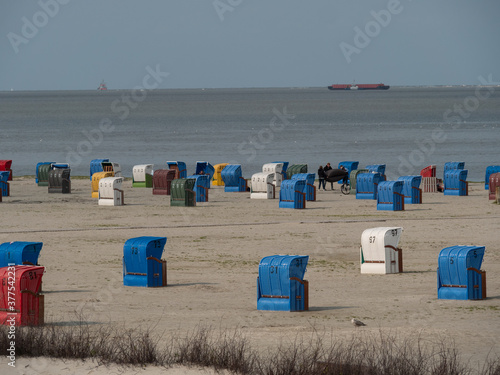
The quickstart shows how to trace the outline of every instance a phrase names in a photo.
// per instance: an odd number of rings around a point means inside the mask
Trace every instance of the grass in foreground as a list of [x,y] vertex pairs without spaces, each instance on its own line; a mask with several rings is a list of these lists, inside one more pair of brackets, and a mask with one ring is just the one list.
[[[438,339],[434,343],[417,336],[404,340],[395,333],[372,335],[354,335],[352,339],[327,342],[317,335],[309,341],[298,340],[277,346],[275,350],[263,355],[252,349],[240,331],[217,330],[201,327],[183,337],[172,337],[168,339],[148,329],[129,330],[110,325],[96,327],[81,320],[76,326],[66,327],[49,324],[41,327],[16,327],[16,355],[28,357],[40,356],[64,359],[94,359],[100,364],[112,364],[141,366],[148,365],[167,367],[177,365],[210,367],[217,371],[226,370],[236,374],[289,375],[326,375],[340,374],[344,375],[393,374],[418,375],[423,374],[444,375],[457,374],[500,375],[500,357],[473,367],[468,363],[463,363],[454,345],[446,339]],[[0,327],[0,351],[6,352],[10,345],[7,327]]]

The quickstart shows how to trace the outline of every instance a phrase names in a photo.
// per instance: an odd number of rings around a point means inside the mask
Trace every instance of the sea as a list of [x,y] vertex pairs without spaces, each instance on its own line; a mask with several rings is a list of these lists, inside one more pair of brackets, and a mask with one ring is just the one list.
[[292,164],[307,164],[310,174],[328,162],[335,168],[341,161],[359,161],[359,169],[371,164],[385,164],[387,179],[392,180],[404,175],[419,175],[421,168],[436,164],[438,177],[442,176],[444,163],[456,161],[465,162],[469,181],[484,181],[486,166],[500,164],[500,86],[392,87],[386,91],[347,90],[331,91],[324,87],[305,88],[180,89],[148,90],[143,89],[95,91],[18,91],[0,92],[0,160],[12,160],[13,176],[34,175],[37,163],[46,161],[70,164],[72,176],[88,176],[91,159],[104,158],[119,163],[125,176],[132,176],[133,165],[154,163],[154,169],[167,168],[166,161],[182,161],[186,163],[188,175],[194,173],[197,161],[207,161],[214,165],[220,163],[241,164],[244,178],[261,171],[263,163],[286,161]]

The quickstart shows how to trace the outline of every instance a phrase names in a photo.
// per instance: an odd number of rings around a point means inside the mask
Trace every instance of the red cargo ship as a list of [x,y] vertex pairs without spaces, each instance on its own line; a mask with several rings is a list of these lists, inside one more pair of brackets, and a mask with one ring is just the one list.
[[336,84],[329,86],[328,87],[329,90],[387,90],[391,87],[383,84],[384,83],[380,83],[378,84]]

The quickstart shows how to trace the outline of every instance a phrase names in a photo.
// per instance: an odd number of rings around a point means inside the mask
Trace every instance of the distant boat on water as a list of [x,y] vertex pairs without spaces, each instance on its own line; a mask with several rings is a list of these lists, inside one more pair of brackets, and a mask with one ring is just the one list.
[[97,90],[102,91],[108,90],[107,89],[107,87],[104,81],[103,79]]
[[330,90],[387,90],[391,87],[380,82],[379,84],[335,84],[328,86],[329,91]]

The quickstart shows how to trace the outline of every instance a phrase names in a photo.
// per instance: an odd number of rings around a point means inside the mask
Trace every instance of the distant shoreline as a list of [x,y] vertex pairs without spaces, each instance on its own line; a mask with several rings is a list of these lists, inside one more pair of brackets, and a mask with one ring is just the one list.
[[[300,87],[296,86],[270,87],[231,87],[209,88],[164,88],[156,89],[153,91],[201,91],[228,90],[277,90],[290,89],[294,90],[313,89],[324,89],[329,85],[325,83],[325,86],[308,86]],[[97,92],[95,94],[106,95],[106,92],[134,90],[134,88],[110,88],[105,92],[94,89],[42,89],[38,90],[22,89],[18,90],[14,89],[0,90],[0,93],[12,93],[35,92],[66,92],[70,91],[79,92]],[[398,89],[427,88],[463,88],[486,87],[500,87],[500,85],[471,85],[466,84],[458,85],[395,85],[391,84],[391,89],[395,88]]]

